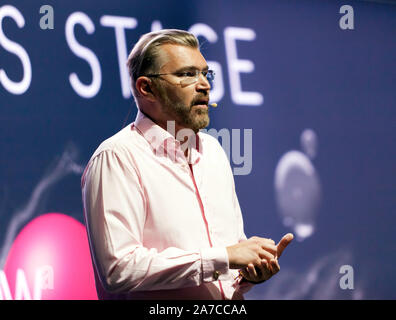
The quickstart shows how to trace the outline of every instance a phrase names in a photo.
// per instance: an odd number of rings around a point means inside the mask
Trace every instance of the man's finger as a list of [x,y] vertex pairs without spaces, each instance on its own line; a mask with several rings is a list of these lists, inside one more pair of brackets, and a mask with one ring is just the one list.
[[267,259],[269,261],[274,258],[277,253],[274,253],[274,255],[267,251],[261,248],[261,249],[258,253],[259,257],[262,259]]
[[278,249],[276,245],[269,244],[267,243],[268,244],[263,244],[261,245],[262,249],[269,252],[273,255],[276,255]]
[[269,262],[271,262],[272,272],[273,275],[280,271],[280,267],[277,259],[274,259]]
[[253,264],[248,264],[247,271],[248,271],[250,276],[254,279],[256,279],[258,277],[257,272]]
[[261,262],[261,264],[263,271],[262,270],[264,277],[265,275],[265,280],[267,280],[272,276],[272,272],[271,267],[270,267],[268,262],[267,261],[263,259]]
[[283,237],[279,242],[277,246],[277,257],[280,257],[283,251],[289,244],[292,241],[294,237],[295,236],[291,233],[289,233],[284,236]]

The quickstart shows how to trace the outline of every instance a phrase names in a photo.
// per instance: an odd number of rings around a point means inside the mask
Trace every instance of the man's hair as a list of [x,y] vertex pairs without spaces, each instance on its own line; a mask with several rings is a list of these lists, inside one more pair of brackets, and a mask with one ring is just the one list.
[[147,33],[142,35],[131,51],[127,61],[127,65],[131,81],[132,90],[135,100],[138,95],[135,85],[138,77],[150,73],[155,73],[159,68],[158,63],[160,50],[160,46],[164,44],[175,44],[195,48],[199,48],[199,43],[197,38],[192,34],[184,30],[172,29],[163,29],[163,30]]

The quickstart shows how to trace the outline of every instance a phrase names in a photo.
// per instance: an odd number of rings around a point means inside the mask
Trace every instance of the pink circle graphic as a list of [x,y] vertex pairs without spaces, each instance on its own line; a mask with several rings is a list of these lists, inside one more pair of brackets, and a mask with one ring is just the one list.
[[[97,300],[93,269],[86,230],[85,226],[70,216],[59,213],[47,213],[34,219],[23,228],[15,240],[9,252],[4,269],[12,298],[16,299],[16,292],[22,300],[28,298],[47,300]],[[19,289],[15,290],[17,285]]]

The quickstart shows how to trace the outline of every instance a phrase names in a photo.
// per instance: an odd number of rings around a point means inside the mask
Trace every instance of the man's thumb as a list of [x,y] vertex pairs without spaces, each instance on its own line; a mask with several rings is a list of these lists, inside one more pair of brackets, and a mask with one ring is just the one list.
[[293,239],[294,237],[295,236],[291,233],[289,233],[282,237],[282,238],[277,245],[277,256],[280,257],[283,251],[289,244]]

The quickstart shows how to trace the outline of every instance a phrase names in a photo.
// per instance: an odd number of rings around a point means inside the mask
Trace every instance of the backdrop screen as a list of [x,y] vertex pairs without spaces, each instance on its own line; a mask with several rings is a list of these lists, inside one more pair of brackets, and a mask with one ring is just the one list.
[[173,28],[189,30],[200,39],[201,51],[216,75],[210,98],[219,106],[210,110],[210,124],[206,132],[218,138],[228,156],[235,177],[236,189],[244,218],[245,233],[279,240],[285,233],[292,232],[296,238],[280,258],[281,271],[269,281],[254,288],[246,294],[246,299],[396,299],[394,227],[396,223],[395,182],[396,58],[396,5],[389,2],[302,0],[233,1],[229,0],[165,1],[53,1],[22,0],[0,2],[0,299],[97,299],[82,207],[80,180],[86,164],[100,143],[134,120],[137,110],[131,94],[126,61],[129,52],[142,34],[154,30]]

